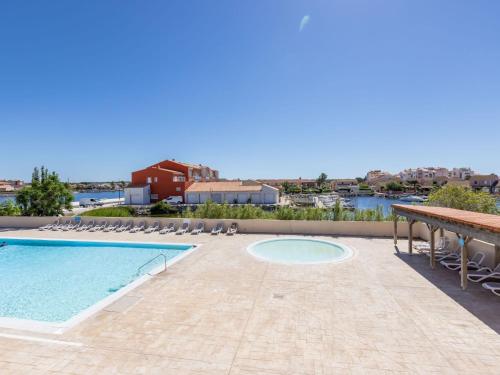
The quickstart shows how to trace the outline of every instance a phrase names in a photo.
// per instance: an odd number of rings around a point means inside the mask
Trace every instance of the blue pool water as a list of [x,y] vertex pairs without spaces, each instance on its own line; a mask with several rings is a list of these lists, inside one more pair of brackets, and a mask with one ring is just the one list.
[[93,242],[14,239],[0,238],[0,243],[5,241],[8,245],[0,248],[0,316],[49,322],[63,322],[115,292],[140,276],[163,264],[163,256],[144,268],[137,276],[137,269],[146,262],[161,253],[171,260],[192,247],[188,245],[171,245]]
[[253,244],[247,249],[250,253],[259,258],[273,262],[291,264],[309,264],[334,262],[342,260],[352,255],[352,251],[348,248],[342,245],[327,241],[315,240],[304,238],[284,238],[282,239],[277,239],[261,241]]

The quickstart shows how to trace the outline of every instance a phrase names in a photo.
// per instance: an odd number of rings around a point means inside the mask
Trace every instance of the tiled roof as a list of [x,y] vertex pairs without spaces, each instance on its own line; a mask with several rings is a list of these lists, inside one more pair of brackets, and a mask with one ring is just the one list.
[[218,181],[216,182],[196,182],[190,185],[186,190],[186,192],[260,192],[263,185],[257,182],[251,181]]
[[163,168],[158,166],[154,166],[151,168],[155,168],[159,170],[169,172],[176,175],[183,175],[184,177],[184,173],[177,171],[169,169]]
[[500,233],[500,215],[488,214],[442,207],[405,205],[393,204],[392,207],[406,212],[419,214],[433,218],[435,218],[446,221],[468,225],[480,229],[485,229],[493,232]]

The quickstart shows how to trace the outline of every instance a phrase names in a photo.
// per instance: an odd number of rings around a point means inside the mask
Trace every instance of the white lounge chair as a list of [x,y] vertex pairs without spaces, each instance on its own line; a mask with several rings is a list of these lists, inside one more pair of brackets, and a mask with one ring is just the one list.
[[69,225],[71,221],[69,220],[67,220],[63,223],[61,223],[52,227],[51,230],[54,231],[62,230],[65,227]]
[[154,223],[144,230],[144,233],[152,233],[159,230],[160,228],[159,223],[158,221],[154,222]]
[[187,233],[189,230],[190,223],[188,222],[184,222],[178,229],[176,232],[176,235],[181,235]]
[[121,220],[119,220],[114,223],[114,224],[109,225],[105,228],[102,230],[105,232],[110,232],[115,230],[119,228],[121,224]]
[[145,227],[145,222],[143,221],[136,225],[132,228],[131,228],[129,232],[132,233],[136,233],[140,231],[143,231]]
[[217,225],[213,228],[212,229],[211,233],[212,235],[216,235],[220,234],[223,230],[224,225],[221,221],[221,223],[217,223]]
[[108,222],[106,221],[102,221],[101,224],[96,225],[89,229],[89,232],[94,232],[102,230],[108,225]]
[[[467,261],[467,269],[471,269],[476,270],[481,268],[482,266],[481,265],[485,258],[485,254],[481,252],[477,252],[471,259]],[[456,271],[461,269],[461,262],[457,260],[458,261],[446,261],[444,260],[439,263],[448,268],[448,269]]]
[[493,293],[498,296],[500,296],[500,282],[486,282],[488,283],[483,283],[482,286],[486,289],[490,290]]
[[54,223],[48,224],[45,225],[38,228],[41,232],[42,231],[53,229],[51,228],[60,224],[60,219],[57,219]]
[[132,226],[132,221],[129,221],[127,222],[116,229],[116,232],[122,232],[130,230],[130,229]]
[[174,223],[169,223],[168,225],[159,231],[159,234],[167,234],[173,232],[175,232],[176,228]]
[[483,267],[477,270],[471,272],[467,274],[468,281],[469,280],[473,282],[483,282],[483,281],[492,279],[500,281],[500,263],[492,270],[487,267]]
[[76,230],[81,224],[81,222],[72,221],[74,222],[62,228],[63,231]]
[[94,226],[95,222],[95,220],[91,220],[86,224],[84,224],[80,226],[77,230],[78,231],[84,231],[88,230]]
[[[448,238],[446,237],[440,237],[437,242],[435,246],[435,250],[436,252],[440,251],[444,251],[448,247],[450,242]],[[413,246],[414,249],[421,253],[428,252],[430,252],[430,242],[426,242],[422,244],[417,244]]]
[[238,224],[236,223],[232,223],[228,228],[226,235],[233,235],[237,233],[238,229]]
[[191,232],[192,235],[196,235],[202,233],[204,230],[204,222],[199,222]]

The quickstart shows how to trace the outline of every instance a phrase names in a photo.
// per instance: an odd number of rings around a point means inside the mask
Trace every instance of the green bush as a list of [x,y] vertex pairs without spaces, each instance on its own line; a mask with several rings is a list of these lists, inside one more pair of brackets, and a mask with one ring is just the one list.
[[163,201],[160,201],[151,207],[150,211],[152,216],[159,215],[175,215],[178,213],[178,209]]
[[12,201],[8,200],[0,204],[0,216],[18,216],[21,214],[21,210],[19,206],[17,205]]
[[122,206],[118,207],[111,207],[99,208],[88,211],[82,213],[81,216],[102,217],[130,217],[135,216],[136,212],[134,208],[127,206]]
[[496,199],[491,195],[484,192],[475,192],[468,188],[457,186],[446,185],[431,193],[428,200],[427,205],[453,208],[463,210],[493,214],[498,213],[496,206]]

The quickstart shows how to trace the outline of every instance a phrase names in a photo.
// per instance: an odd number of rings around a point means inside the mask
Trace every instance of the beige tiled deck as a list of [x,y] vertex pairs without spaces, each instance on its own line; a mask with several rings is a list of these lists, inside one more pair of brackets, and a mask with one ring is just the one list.
[[[253,235],[221,236],[166,236],[138,234],[64,233],[29,231],[6,231],[1,236],[55,237],[203,243],[202,248],[157,277],[131,292],[131,306],[120,313],[111,308],[101,312],[62,335],[41,335],[0,329],[0,333],[19,334],[83,343],[80,347],[68,346],[0,337],[0,372],[16,374],[28,373],[123,374],[280,374],[455,373],[498,374],[500,353],[500,299],[477,285],[471,285],[466,293],[460,290],[458,274],[440,268],[433,271],[428,268],[426,257],[396,253],[390,239],[334,238],[354,249],[356,253],[352,259],[339,264],[304,266],[277,265],[257,260],[246,252],[245,247],[255,241],[276,236]],[[406,249],[406,241],[400,241],[400,249]]]

